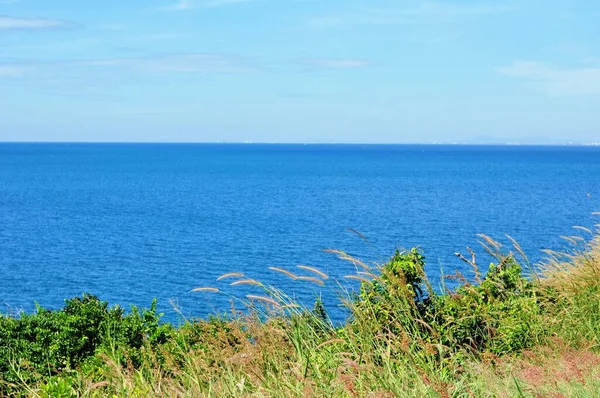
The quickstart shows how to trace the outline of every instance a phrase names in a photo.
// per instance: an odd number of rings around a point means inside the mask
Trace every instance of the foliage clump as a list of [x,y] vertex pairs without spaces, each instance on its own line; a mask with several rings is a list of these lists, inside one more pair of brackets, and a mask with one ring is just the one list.
[[134,307],[128,314],[119,306],[109,308],[107,303],[92,295],[85,295],[67,300],[63,309],[56,311],[48,310],[37,306],[37,312],[33,314],[22,313],[17,317],[0,316],[0,395],[13,387],[42,380],[86,366],[86,361],[93,359],[94,355],[104,352],[127,358],[139,364],[142,360],[141,352],[146,344],[153,346],[165,343],[173,332],[173,328],[167,324],[160,324],[155,300],[149,309],[141,311]]
[[437,351],[446,355],[462,351],[478,354],[488,351],[498,355],[513,353],[535,344],[539,331],[535,323],[540,313],[539,290],[531,281],[523,276],[521,267],[512,256],[506,256],[501,264],[491,264],[485,278],[478,284],[465,283],[453,291],[447,290],[439,294],[433,291],[426,278],[424,270],[425,258],[417,248],[409,251],[398,252],[381,268],[381,274],[373,280],[362,283],[360,293],[352,308],[354,318],[377,323],[378,328],[394,335],[408,335],[417,347],[436,346]]

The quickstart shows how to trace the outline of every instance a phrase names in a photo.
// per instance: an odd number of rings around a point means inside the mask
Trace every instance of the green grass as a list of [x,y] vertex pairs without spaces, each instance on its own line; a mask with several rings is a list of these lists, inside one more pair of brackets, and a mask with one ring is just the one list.
[[[511,253],[488,237],[482,236],[484,245],[494,260],[483,277],[474,259],[461,258],[473,266],[476,277],[471,282],[455,274],[462,283],[456,289],[437,292],[432,289],[424,272],[425,255],[417,249],[395,253],[385,265],[371,265],[335,250],[340,259],[356,264],[357,274],[349,277],[361,280],[360,290],[346,294],[342,301],[352,315],[343,326],[333,325],[318,298],[313,309],[302,307],[274,287],[247,280],[236,274],[227,276],[232,284],[255,283],[264,293],[235,299],[248,310],[229,317],[217,316],[184,324],[178,328],[161,323],[154,304],[149,310],[126,312],[89,295],[69,300],[61,311],[38,310],[36,314],[0,317],[0,395],[51,397],[108,396],[150,397],[246,396],[433,397],[563,397],[595,397],[600,389],[600,240],[597,236],[576,254],[556,254],[533,271],[515,241]],[[316,269],[302,269],[311,276],[301,277],[286,270],[274,269],[296,280],[321,284],[328,276]],[[222,294],[217,288],[196,288],[198,294]]]

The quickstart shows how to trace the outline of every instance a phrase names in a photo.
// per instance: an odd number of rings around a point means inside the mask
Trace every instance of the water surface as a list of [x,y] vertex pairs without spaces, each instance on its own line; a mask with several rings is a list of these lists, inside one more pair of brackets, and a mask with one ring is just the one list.
[[[398,247],[422,246],[428,259],[428,272],[438,286],[441,267],[448,274],[457,269],[468,272],[452,253],[476,244],[478,232],[500,237],[507,233],[519,240],[533,261],[541,257],[540,248],[559,249],[566,244],[558,236],[573,234],[572,225],[592,227],[596,221],[589,213],[600,210],[600,147],[541,147],[352,145],[80,144],[0,144],[0,298],[4,311],[33,310],[34,301],[51,308],[61,307],[64,299],[89,291],[112,303],[148,305],[155,296],[169,321],[178,319],[169,299],[190,317],[229,309],[228,296],[189,293],[192,288],[207,285],[238,293],[261,293],[255,288],[233,289],[214,280],[224,272],[239,271],[268,283],[272,283],[305,300],[318,291],[310,282],[300,283],[267,269],[271,266],[292,268],[298,264],[314,265],[333,276],[323,294],[335,318],[343,317],[334,300],[335,280],[354,270],[352,266],[321,250],[325,248],[343,249],[357,256],[383,261]],[[368,238],[367,242],[346,228],[354,229]]]

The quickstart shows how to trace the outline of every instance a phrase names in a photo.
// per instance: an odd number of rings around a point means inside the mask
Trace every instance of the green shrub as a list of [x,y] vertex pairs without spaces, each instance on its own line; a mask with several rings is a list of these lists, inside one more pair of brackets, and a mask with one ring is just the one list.
[[33,314],[22,314],[17,317],[0,316],[0,392],[22,384],[46,378],[77,368],[100,351],[122,350],[123,356],[140,362],[140,349],[146,344],[154,346],[165,342],[173,329],[170,325],[160,325],[159,320],[160,316],[156,312],[156,302],[153,302],[150,309],[141,311],[134,307],[128,315],[120,306],[109,308],[108,304],[91,295],[86,295],[67,300],[63,310],[53,311],[37,307],[37,312]]
[[380,268],[381,274],[371,280],[361,283],[360,292],[355,298],[351,308],[355,319],[363,324],[371,323],[374,329],[383,329],[398,333],[402,330],[413,330],[415,327],[414,320],[420,317],[420,309],[423,298],[423,282],[425,278],[424,269],[424,257],[418,249],[415,248],[407,252],[397,251],[387,264]]
[[504,354],[518,351],[534,344],[536,333],[535,326],[540,310],[537,299],[538,293],[531,282],[522,276],[520,265],[510,256],[502,267],[492,263],[485,279],[478,285],[467,284],[448,294],[436,296],[428,319],[439,335],[444,345],[457,348],[469,348],[475,352],[489,350],[497,354]]
[[370,322],[374,331],[383,331],[402,338],[408,336],[415,350],[420,351],[428,345],[450,354],[462,351],[477,353],[489,351],[500,355],[519,351],[534,344],[539,333],[539,324],[536,320],[540,312],[538,294],[533,283],[522,275],[521,267],[512,256],[505,256],[500,264],[491,264],[485,278],[478,284],[465,283],[454,291],[447,290],[438,295],[431,289],[424,271],[424,256],[416,249],[402,252],[398,251],[381,269],[380,276],[362,283],[360,292],[352,306],[354,322],[362,318],[362,324]]

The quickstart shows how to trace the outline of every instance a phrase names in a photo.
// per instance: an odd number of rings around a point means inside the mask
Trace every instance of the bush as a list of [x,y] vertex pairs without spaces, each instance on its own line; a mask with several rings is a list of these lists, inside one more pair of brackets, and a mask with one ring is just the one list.
[[511,255],[503,257],[500,264],[491,263],[486,277],[478,284],[466,283],[454,291],[447,290],[438,295],[431,288],[424,273],[425,258],[418,249],[398,252],[380,269],[380,275],[371,280],[362,282],[360,292],[352,306],[354,322],[370,323],[374,331],[380,330],[404,339],[407,335],[417,351],[427,346],[435,346],[447,353],[462,351],[477,353],[488,351],[499,355],[516,352],[534,344],[539,331],[536,320],[540,312],[538,300],[539,293],[532,282],[522,275],[521,267]]
[[129,315],[120,306],[109,308],[108,304],[91,295],[86,294],[66,301],[65,307],[58,311],[47,310],[38,306],[35,314],[22,314],[18,317],[0,316],[0,379],[3,383],[0,387],[0,393],[19,384],[32,382],[77,368],[100,351],[114,351],[115,347],[122,351],[123,355],[139,361],[139,350],[146,344],[157,345],[166,341],[172,330],[171,326],[159,324],[160,315],[156,314],[156,302],[153,302],[150,309],[141,311],[134,307]]

